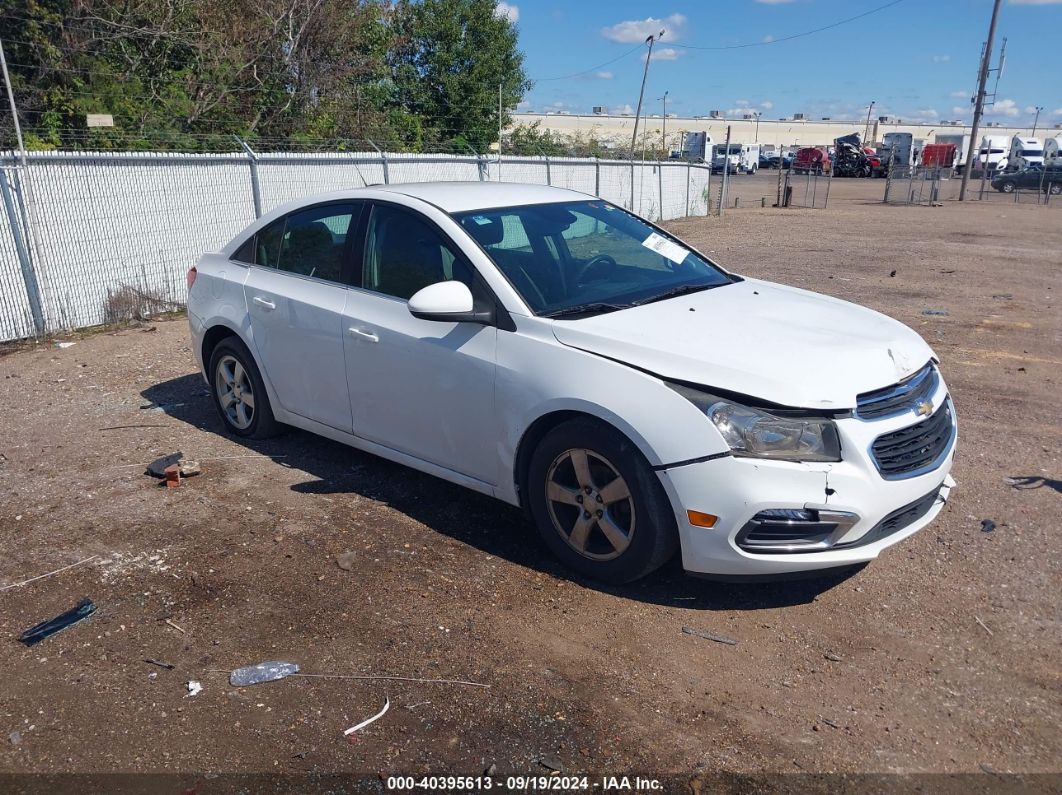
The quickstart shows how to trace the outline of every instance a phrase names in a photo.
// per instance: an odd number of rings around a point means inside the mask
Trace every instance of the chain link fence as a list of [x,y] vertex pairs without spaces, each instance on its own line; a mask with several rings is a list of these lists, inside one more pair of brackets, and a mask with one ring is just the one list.
[[832,177],[832,173],[824,174],[808,171],[798,173],[790,169],[779,173],[777,207],[790,208],[824,209],[827,207]]
[[504,157],[446,153],[425,154],[369,152],[257,153],[245,146],[245,151],[210,154],[123,152],[27,152],[25,164],[11,152],[0,156],[0,186],[4,204],[0,214],[0,341],[40,336],[65,330],[120,322],[184,306],[186,272],[204,251],[217,250],[257,217],[286,202],[315,194],[376,184],[437,181],[499,181],[554,185],[598,196],[655,221],[708,213],[711,174],[707,167],[683,162],[637,162],[578,158]]
[[[1062,169],[1031,169],[1026,171],[987,173],[979,172],[968,182],[966,200],[1006,204],[1020,204],[1062,207]],[[885,184],[884,203],[896,205],[914,205],[931,206],[960,199],[962,178],[951,169],[931,169],[898,166],[890,170]]]

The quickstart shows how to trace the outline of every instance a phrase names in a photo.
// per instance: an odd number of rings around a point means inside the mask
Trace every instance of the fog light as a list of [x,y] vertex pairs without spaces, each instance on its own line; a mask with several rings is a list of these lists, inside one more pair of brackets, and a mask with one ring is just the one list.
[[784,508],[759,511],[739,532],[735,540],[740,549],[759,554],[770,553],[786,553],[819,551],[833,547],[860,519],[855,513],[812,509]]

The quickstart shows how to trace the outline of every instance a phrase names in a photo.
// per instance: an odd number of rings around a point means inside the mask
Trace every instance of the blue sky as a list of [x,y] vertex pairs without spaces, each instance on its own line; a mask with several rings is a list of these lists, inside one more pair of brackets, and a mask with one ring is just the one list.
[[[660,96],[668,90],[668,113],[697,116],[716,109],[736,114],[754,109],[773,119],[804,111],[810,117],[863,118],[870,100],[876,101],[874,115],[890,115],[909,120],[971,119],[969,98],[974,90],[981,44],[986,37],[993,0],[902,0],[889,8],[831,30],[791,40],[760,44],[827,25],[884,5],[889,0],[755,0],[644,2],[628,0],[515,0],[499,3],[499,11],[516,20],[529,76],[536,81],[521,110],[587,112],[596,104],[617,112],[636,104],[644,59],[644,47],[610,64],[662,26],[667,32],[655,47],[646,90],[647,113],[661,113]],[[987,118],[1009,125],[1031,124],[1035,106],[1042,106],[1041,126],[1062,122],[1062,0],[1004,0],[997,35],[1008,38],[1006,64],[996,101]],[[751,43],[759,46],[717,51],[690,49]]]

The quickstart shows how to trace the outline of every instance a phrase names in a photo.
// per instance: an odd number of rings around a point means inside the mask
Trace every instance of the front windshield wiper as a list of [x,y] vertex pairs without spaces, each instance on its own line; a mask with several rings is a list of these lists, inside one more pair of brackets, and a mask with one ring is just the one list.
[[683,295],[715,288],[723,285],[720,284],[697,285],[688,284],[676,287],[664,293],[657,295],[638,301],[633,305],[642,305],[659,301]]
[[598,314],[620,310],[628,308],[635,304],[617,304],[597,302],[559,309],[548,313],[544,313],[542,316],[553,319],[575,315],[583,315]]

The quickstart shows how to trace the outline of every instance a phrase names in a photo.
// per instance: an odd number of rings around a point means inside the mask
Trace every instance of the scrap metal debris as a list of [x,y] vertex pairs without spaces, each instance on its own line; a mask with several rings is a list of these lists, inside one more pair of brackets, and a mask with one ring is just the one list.
[[281,661],[266,661],[255,665],[245,666],[231,671],[229,679],[231,685],[239,687],[279,680],[297,673],[299,668],[298,664]]
[[343,732],[344,736],[348,736],[366,727],[380,718],[389,710],[389,698],[385,697],[385,703],[382,709],[375,715],[347,729]]
[[948,316],[949,314],[948,310],[932,309],[924,309],[921,314],[927,316]]
[[152,658],[145,658],[144,662],[161,667],[167,670],[172,670],[176,667],[174,665]]
[[21,634],[18,640],[27,646],[34,645],[52,635],[88,618],[97,609],[95,604],[89,599],[85,598],[80,601],[71,609],[53,618],[35,625]]
[[93,555],[76,562],[44,574],[19,582],[13,583],[0,587],[0,591],[4,591],[13,588],[21,587],[41,579],[46,578],[96,559],[100,556]]
[[682,626],[682,633],[728,645],[737,645],[738,641],[728,637],[689,627]]

